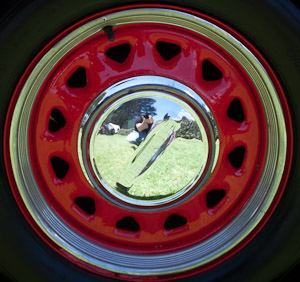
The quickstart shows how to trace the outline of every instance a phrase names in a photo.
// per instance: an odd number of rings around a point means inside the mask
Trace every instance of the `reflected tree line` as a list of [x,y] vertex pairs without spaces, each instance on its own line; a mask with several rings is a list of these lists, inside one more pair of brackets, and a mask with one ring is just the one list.
[[142,98],[138,99],[135,99],[131,101],[125,103],[119,107],[117,111],[115,111],[111,114],[109,116],[106,120],[107,123],[111,123],[118,124],[123,129],[129,129],[134,127],[134,120],[139,117],[142,113],[149,113],[154,117],[158,114],[156,113],[157,109],[152,105],[156,102],[155,99],[147,98]]
[[[141,98],[132,100],[123,104],[115,111],[108,116],[105,122],[119,125],[121,129],[118,134],[127,135],[134,127],[135,123],[135,119],[139,117],[143,113],[147,113],[153,116],[156,123],[155,117],[157,114],[157,110],[155,106],[156,100],[151,98]],[[198,139],[202,140],[201,133],[197,124],[194,120],[190,120],[183,116],[181,124],[181,128],[177,131],[176,136],[187,139]]]

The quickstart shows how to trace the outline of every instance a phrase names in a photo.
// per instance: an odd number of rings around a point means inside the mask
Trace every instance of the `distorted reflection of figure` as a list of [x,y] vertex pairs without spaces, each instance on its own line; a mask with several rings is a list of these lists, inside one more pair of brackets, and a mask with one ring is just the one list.
[[146,137],[150,131],[152,126],[154,122],[152,115],[145,113],[147,114],[144,114],[135,120],[135,125],[134,129],[127,137],[127,141],[138,146],[141,144],[141,143]]
[[[151,129],[152,124],[148,129],[149,133],[147,141],[142,143],[139,147],[137,147],[135,152],[124,167],[116,184],[118,190],[124,193],[128,193],[133,185],[136,178],[140,176],[151,167],[153,163],[166,151],[167,147],[171,145],[175,138],[177,132],[181,127],[181,120],[175,120],[171,119],[167,113],[164,117],[164,120],[156,122],[156,124]],[[144,125],[141,129],[141,123],[137,122],[137,130],[139,129],[143,131],[146,127],[145,123],[147,122],[144,116]]]
[[120,130],[120,126],[116,124],[110,123],[103,125],[98,132],[98,134],[114,135],[115,134],[119,132]]

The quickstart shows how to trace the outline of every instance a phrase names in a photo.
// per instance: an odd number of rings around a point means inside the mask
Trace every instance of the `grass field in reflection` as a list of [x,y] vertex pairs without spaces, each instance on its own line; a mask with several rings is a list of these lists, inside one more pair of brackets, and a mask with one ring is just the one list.
[[[129,192],[129,196],[137,198],[146,199],[166,197],[175,193],[189,185],[203,168],[199,167],[201,163],[200,159],[207,154],[201,140],[195,139],[176,138],[173,142],[157,160],[141,175],[136,178]],[[95,159],[97,164],[97,168],[105,182],[111,187],[116,189],[116,184],[122,172],[135,153],[136,146],[131,144],[126,141],[126,136],[117,135],[97,135],[94,145]]]

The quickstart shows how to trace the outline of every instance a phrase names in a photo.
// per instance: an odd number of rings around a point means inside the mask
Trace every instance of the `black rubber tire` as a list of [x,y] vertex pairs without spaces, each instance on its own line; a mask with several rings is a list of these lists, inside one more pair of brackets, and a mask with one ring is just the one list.
[[[229,1],[217,0],[157,0],[150,3],[178,5],[209,14],[228,24],[246,37],[265,57],[276,73],[285,91],[292,115],[294,131],[294,144],[299,144],[298,134],[300,130],[300,82],[300,10],[290,0],[251,0],[247,1],[233,0]],[[26,67],[42,47],[56,35],[72,24],[85,17],[99,11],[127,4],[145,3],[145,1],[115,0],[65,0],[63,1],[31,0],[6,1],[1,9],[0,18],[0,75],[1,96],[0,127],[2,134],[5,122],[5,114],[15,87]],[[265,282],[274,281],[287,281],[283,278],[297,263],[300,258],[300,190],[298,186],[300,182],[299,163],[300,159],[298,146],[295,146],[292,169],[285,193],[277,209],[263,230],[241,251],[230,259],[215,268],[183,281]],[[0,251],[0,272],[11,281],[111,281],[111,279],[99,276],[78,268],[50,249],[34,232],[22,216],[11,193],[7,179],[3,157],[3,146],[1,146],[0,169]],[[289,281],[300,281],[293,276],[289,276]]]

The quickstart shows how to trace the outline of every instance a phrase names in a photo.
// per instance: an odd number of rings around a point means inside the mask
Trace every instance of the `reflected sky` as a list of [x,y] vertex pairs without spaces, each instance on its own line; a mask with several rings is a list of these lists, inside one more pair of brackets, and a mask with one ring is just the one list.
[[166,113],[174,120],[181,120],[183,116],[191,120],[195,119],[191,116],[192,115],[186,111],[182,106],[172,101],[164,99],[165,98],[156,97],[156,101],[153,105],[157,110],[157,114],[155,117],[155,121],[163,120],[163,118]]
[[[154,123],[164,120],[164,116],[167,114],[169,118],[179,122],[184,116],[189,120],[195,120],[191,113],[193,112],[190,108],[188,109],[183,106],[175,101],[168,99],[160,97],[153,97],[143,96],[145,97],[138,98],[131,101],[128,101],[117,107],[116,107],[114,111],[109,114],[106,119],[102,122],[101,126],[103,126],[107,123],[111,122],[120,125],[122,128],[126,120],[133,120],[145,113],[148,113],[152,115],[154,119]],[[151,110],[146,110],[151,108]]]

